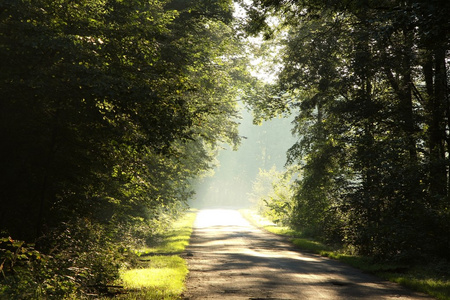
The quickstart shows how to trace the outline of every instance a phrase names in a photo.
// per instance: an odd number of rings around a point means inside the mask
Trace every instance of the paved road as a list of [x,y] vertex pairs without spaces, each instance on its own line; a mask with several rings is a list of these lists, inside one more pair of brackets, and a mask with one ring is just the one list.
[[235,210],[209,209],[211,210],[201,210],[198,214],[193,235],[186,254],[190,271],[187,283],[187,289],[183,299],[244,299],[251,300],[270,299],[275,300],[286,299],[430,299],[426,296],[411,292],[395,284],[384,281],[333,260],[310,254],[299,252],[282,238],[260,230],[252,226]]

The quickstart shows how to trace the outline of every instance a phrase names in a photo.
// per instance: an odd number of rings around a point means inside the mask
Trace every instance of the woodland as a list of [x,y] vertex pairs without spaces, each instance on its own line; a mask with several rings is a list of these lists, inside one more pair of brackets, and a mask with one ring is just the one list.
[[208,2],[194,1],[87,0],[83,1],[61,0],[5,0],[0,3],[0,51],[2,58],[0,73],[1,197],[0,224],[1,239],[0,266],[0,293],[9,298],[60,298],[75,294],[79,297],[99,290],[118,276],[118,271],[136,245],[142,244],[165,228],[186,209],[185,203],[192,194],[191,181],[210,168],[218,143],[238,143],[236,97],[247,76],[240,44],[232,26],[232,3],[228,1]]
[[[356,253],[387,261],[450,261],[450,88],[450,2],[446,0],[260,0],[240,2],[247,14],[240,18],[234,17],[235,4],[228,0],[1,0],[0,5],[0,161],[0,299],[45,299],[80,298],[99,293],[118,277],[119,269],[132,264],[133,248],[149,242],[183,213],[194,194],[195,182],[213,168],[218,149],[226,142],[236,149],[240,144],[238,100],[252,109],[256,123],[279,116],[293,115],[292,130],[298,141],[287,152],[288,175],[297,178],[282,186],[291,192],[266,196],[265,203],[280,221],[324,242],[343,245]],[[277,74],[274,82],[262,81],[251,75],[249,58],[253,55],[269,55],[274,44],[280,47],[272,62]],[[256,46],[248,42],[247,36],[261,36],[263,41]]]

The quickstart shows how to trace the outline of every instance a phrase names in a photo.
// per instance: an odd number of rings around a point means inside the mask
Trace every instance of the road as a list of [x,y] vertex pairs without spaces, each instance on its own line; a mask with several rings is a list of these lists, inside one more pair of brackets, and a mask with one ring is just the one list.
[[432,299],[427,296],[411,292],[396,284],[384,281],[334,260],[298,251],[289,244],[286,239],[258,229],[248,223],[237,210],[221,209],[204,209],[198,213],[190,245],[187,249],[186,254],[190,271],[186,284],[186,291],[183,296],[185,300],[202,299],[256,300],[265,299],[278,300],[299,299]]

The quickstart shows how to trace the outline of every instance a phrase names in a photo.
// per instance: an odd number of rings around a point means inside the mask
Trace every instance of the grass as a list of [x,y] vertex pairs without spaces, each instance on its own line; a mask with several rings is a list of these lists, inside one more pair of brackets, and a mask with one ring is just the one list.
[[195,211],[189,211],[185,216],[174,223],[172,229],[159,237],[152,247],[147,247],[136,250],[142,264],[139,268],[122,270],[121,275],[121,281],[125,289],[126,293],[117,297],[120,299],[129,300],[146,299],[150,300],[154,299],[163,300],[181,299],[181,295],[185,287],[185,279],[188,273],[187,265],[184,259],[179,256],[189,243],[189,241],[196,215]]
[[121,277],[124,287],[128,292],[122,299],[179,299],[184,289],[184,284],[185,278],[188,273],[186,263],[181,257],[172,255],[170,256],[152,256],[148,261],[148,266],[140,269],[132,269],[122,272]]
[[439,264],[431,264],[413,267],[394,263],[383,263],[375,262],[372,258],[349,254],[349,251],[345,249],[334,249],[322,243],[303,237],[302,232],[291,229],[287,227],[279,226],[268,221],[253,211],[249,210],[241,210],[242,215],[256,226],[273,233],[291,237],[292,243],[301,249],[305,250],[327,257],[341,261],[361,270],[374,274],[382,278],[402,285],[413,290],[425,293],[440,300],[450,300],[450,266]]
[[190,235],[191,237],[193,223],[194,223],[196,214],[192,209],[182,218],[178,220],[173,225],[172,230],[169,231],[157,237],[155,241],[151,247],[147,247],[143,248],[137,250],[138,255],[143,257],[148,256],[159,254],[179,254],[183,252],[185,248],[189,243]]
[[396,282],[409,288],[426,293],[438,299],[450,299],[450,279],[438,279],[433,276],[425,276],[420,273],[411,274],[396,274],[386,273],[383,277],[394,282]]

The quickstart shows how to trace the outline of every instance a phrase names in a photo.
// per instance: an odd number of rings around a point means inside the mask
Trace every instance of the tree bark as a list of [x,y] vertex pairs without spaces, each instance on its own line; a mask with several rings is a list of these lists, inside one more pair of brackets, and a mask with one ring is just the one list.
[[426,88],[429,98],[429,103],[428,107],[429,115],[429,131],[428,135],[429,143],[430,169],[429,167],[430,187],[430,191],[432,195],[438,197],[447,196],[448,190],[447,184],[448,180],[446,161],[446,153],[445,149],[446,133],[445,129],[446,121],[445,113],[448,109],[446,94],[447,85],[446,80],[445,53],[445,49],[435,49],[429,53],[423,66],[423,70],[426,84]]

